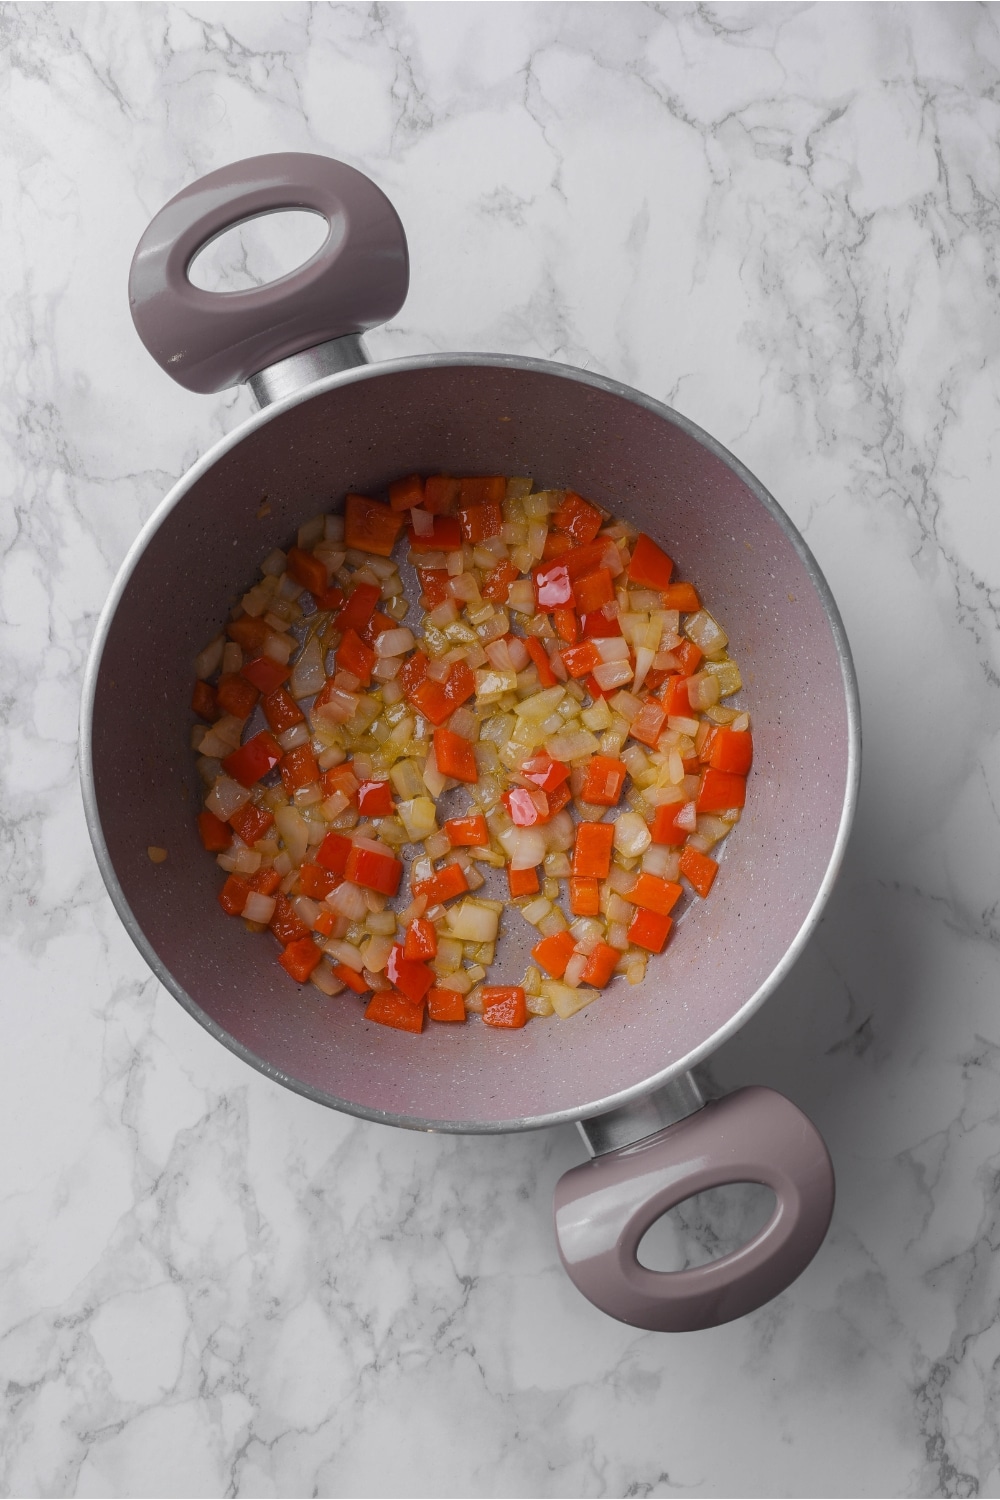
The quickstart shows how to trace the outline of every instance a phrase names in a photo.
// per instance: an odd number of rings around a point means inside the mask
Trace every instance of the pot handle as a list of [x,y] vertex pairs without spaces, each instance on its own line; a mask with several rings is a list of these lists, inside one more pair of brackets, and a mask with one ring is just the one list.
[[[555,1188],[555,1221],[559,1252],[566,1270],[580,1291],[600,1309],[623,1322],[654,1331],[689,1331],[717,1326],[755,1310],[789,1286],[811,1261],[826,1234],[834,1203],[834,1177],[829,1154],[814,1124],[785,1096],[763,1087],[749,1087],[722,1098],[638,1143],[612,1151],[565,1173]],[[699,1267],[665,1273],[648,1270],[638,1262],[637,1251],[643,1235],[662,1214],[705,1189],[744,1181],[770,1186],[777,1198],[774,1214],[758,1235],[736,1251]]]
[[[130,268],[129,293],[133,321],[144,345],[167,373],[188,389],[209,394],[243,382],[267,366],[323,342],[364,331],[391,318],[403,304],[408,286],[408,252],[401,221],[385,194],[364,174],[335,159],[307,153],[277,153],[245,159],[206,175],[177,194],[154,217],[139,242]],[[317,253],[290,274],[261,287],[225,293],[208,292],[193,286],[187,273],[196,253],[225,230],[260,215],[292,209],[314,210],[326,219],[329,233]]]

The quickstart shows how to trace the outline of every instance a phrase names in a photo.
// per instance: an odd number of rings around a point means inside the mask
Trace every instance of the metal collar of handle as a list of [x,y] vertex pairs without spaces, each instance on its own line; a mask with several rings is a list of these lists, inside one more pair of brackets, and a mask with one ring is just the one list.
[[370,358],[359,334],[350,334],[318,344],[271,365],[250,376],[246,382],[260,410],[323,378],[370,363]]
[[700,1110],[706,1102],[692,1073],[682,1073],[655,1092],[612,1111],[576,1123],[589,1155],[593,1158],[640,1142]]

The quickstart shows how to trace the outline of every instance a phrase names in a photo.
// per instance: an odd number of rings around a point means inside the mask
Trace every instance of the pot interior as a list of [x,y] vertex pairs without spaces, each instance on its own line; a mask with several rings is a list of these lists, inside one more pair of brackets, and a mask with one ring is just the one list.
[[[512,368],[504,360],[456,360],[430,366],[411,362],[359,371],[251,428],[165,509],[126,581],[108,628],[94,687],[92,747],[95,802],[119,908],[158,973],[196,1018],[263,1071],[321,1101],[376,1117],[456,1129],[495,1128],[591,1108],[703,1053],[749,1014],[808,918],[835,854],[853,774],[848,666],[815,580],[772,510],[730,465],[669,413],[552,367]],[[726,845],[710,899],[689,898],[664,955],[651,959],[646,981],[634,988],[617,979],[602,998],[569,1020],[534,1020],[519,1033],[432,1023],[416,1037],[363,1021],[363,1003],[349,994],[326,1000],[311,986],[295,987],[274,961],[277,950],[270,936],[253,937],[216,902],[222,874],[202,849],[194,822],[203,794],[188,741],[194,656],[214,636],[274,545],[288,546],[301,522],[340,503],[347,490],[380,495],[391,478],[412,472],[532,474],[537,484],[573,488],[649,532],[676,561],[675,577],[692,580],[727,631],[746,685],[739,701],[752,715],[755,752],[746,813]],[[536,932],[511,911],[490,982],[519,982]],[[150,863],[148,845],[166,847],[166,863]]]

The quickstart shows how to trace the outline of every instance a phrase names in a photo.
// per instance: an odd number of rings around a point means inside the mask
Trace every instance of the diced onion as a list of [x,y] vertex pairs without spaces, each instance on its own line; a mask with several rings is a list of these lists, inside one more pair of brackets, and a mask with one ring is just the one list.
[[310,696],[319,692],[325,684],[326,678],[324,667],[322,647],[318,636],[314,634],[307,642],[294,665],[289,685],[289,692],[297,699]]
[[299,812],[293,806],[285,806],[277,809],[274,815],[277,828],[293,866],[297,867],[302,863],[309,845],[309,825]]
[[327,906],[336,913],[353,921],[359,921],[365,917],[367,910],[364,891],[353,883],[344,881],[326,899]]
[[542,995],[550,1001],[556,1014],[564,1020],[599,997],[600,991],[586,988],[577,988],[552,980],[547,980],[542,982]]
[[398,629],[382,631],[376,638],[374,649],[377,656],[383,658],[400,656],[412,650],[415,644],[414,636],[408,628],[403,627]]
[[588,955],[581,953],[574,953],[569,960],[563,975],[563,982],[572,988],[578,988],[583,978],[588,962]]
[[633,670],[630,662],[626,659],[621,661],[601,662],[594,667],[593,674],[595,680],[604,691],[609,691],[631,681],[633,677]]
[[434,832],[436,827],[436,811],[434,802],[427,795],[399,802],[397,811],[411,842],[420,842]]
[[324,950],[333,958],[347,967],[358,973],[366,966],[360,950],[353,944],[345,941],[331,938],[324,943]]
[[308,727],[304,722],[293,726],[276,737],[281,748],[286,752],[308,742],[311,737]]
[[219,635],[204,648],[195,659],[195,674],[197,678],[203,680],[211,677],[221,664],[225,640],[225,636]]
[[252,799],[252,792],[224,774],[215,784],[205,801],[206,809],[225,822]]
[[546,851],[546,840],[542,829],[537,827],[521,828],[512,827],[499,836],[499,842],[509,856],[512,870],[521,870],[535,867],[543,862]]
[[449,909],[447,916],[449,931],[452,937],[463,942],[488,943],[495,942],[499,931],[499,914],[483,904],[472,900],[466,900]]
[[701,650],[706,657],[719,654],[728,645],[728,637],[724,631],[707,611],[701,610],[687,617],[683,631]]
[[251,922],[264,922],[265,927],[274,914],[274,895],[265,895],[260,891],[251,891],[246,900],[246,904],[243,908],[243,915]]

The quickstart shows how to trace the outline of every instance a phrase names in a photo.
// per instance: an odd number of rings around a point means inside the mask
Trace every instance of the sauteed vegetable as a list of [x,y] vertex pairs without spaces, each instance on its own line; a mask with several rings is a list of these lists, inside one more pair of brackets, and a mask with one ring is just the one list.
[[[388,502],[349,493],[342,513],[307,522],[288,552],[272,551],[223,631],[197,658],[192,741],[207,794],[197,821],[202,841],[227,876],[218,896],[224,911],[279,940],[279,961],[291,978],[332,997],[345,989],[365,998],[365,1018],[408,1032],[478,1014],[493,1028],[521,1028],[530,1016],[571,1017],[619,975],[636,985],[668,941],[686,887],[706,899],[719,870],[711,851],[740,818],[753,753],[749,715],[723,703],[743,686],[724,631],[658,543],[570,490],[535,490],[530,478],[410,476],[389,485]],[[503,923],[522,919],[536,927],[538,938],[521,985],[489,985]],[[395,554],[417,569],[423,615],[415,635]],[[506,873],[510,902],[482,895],[490,868]]]

